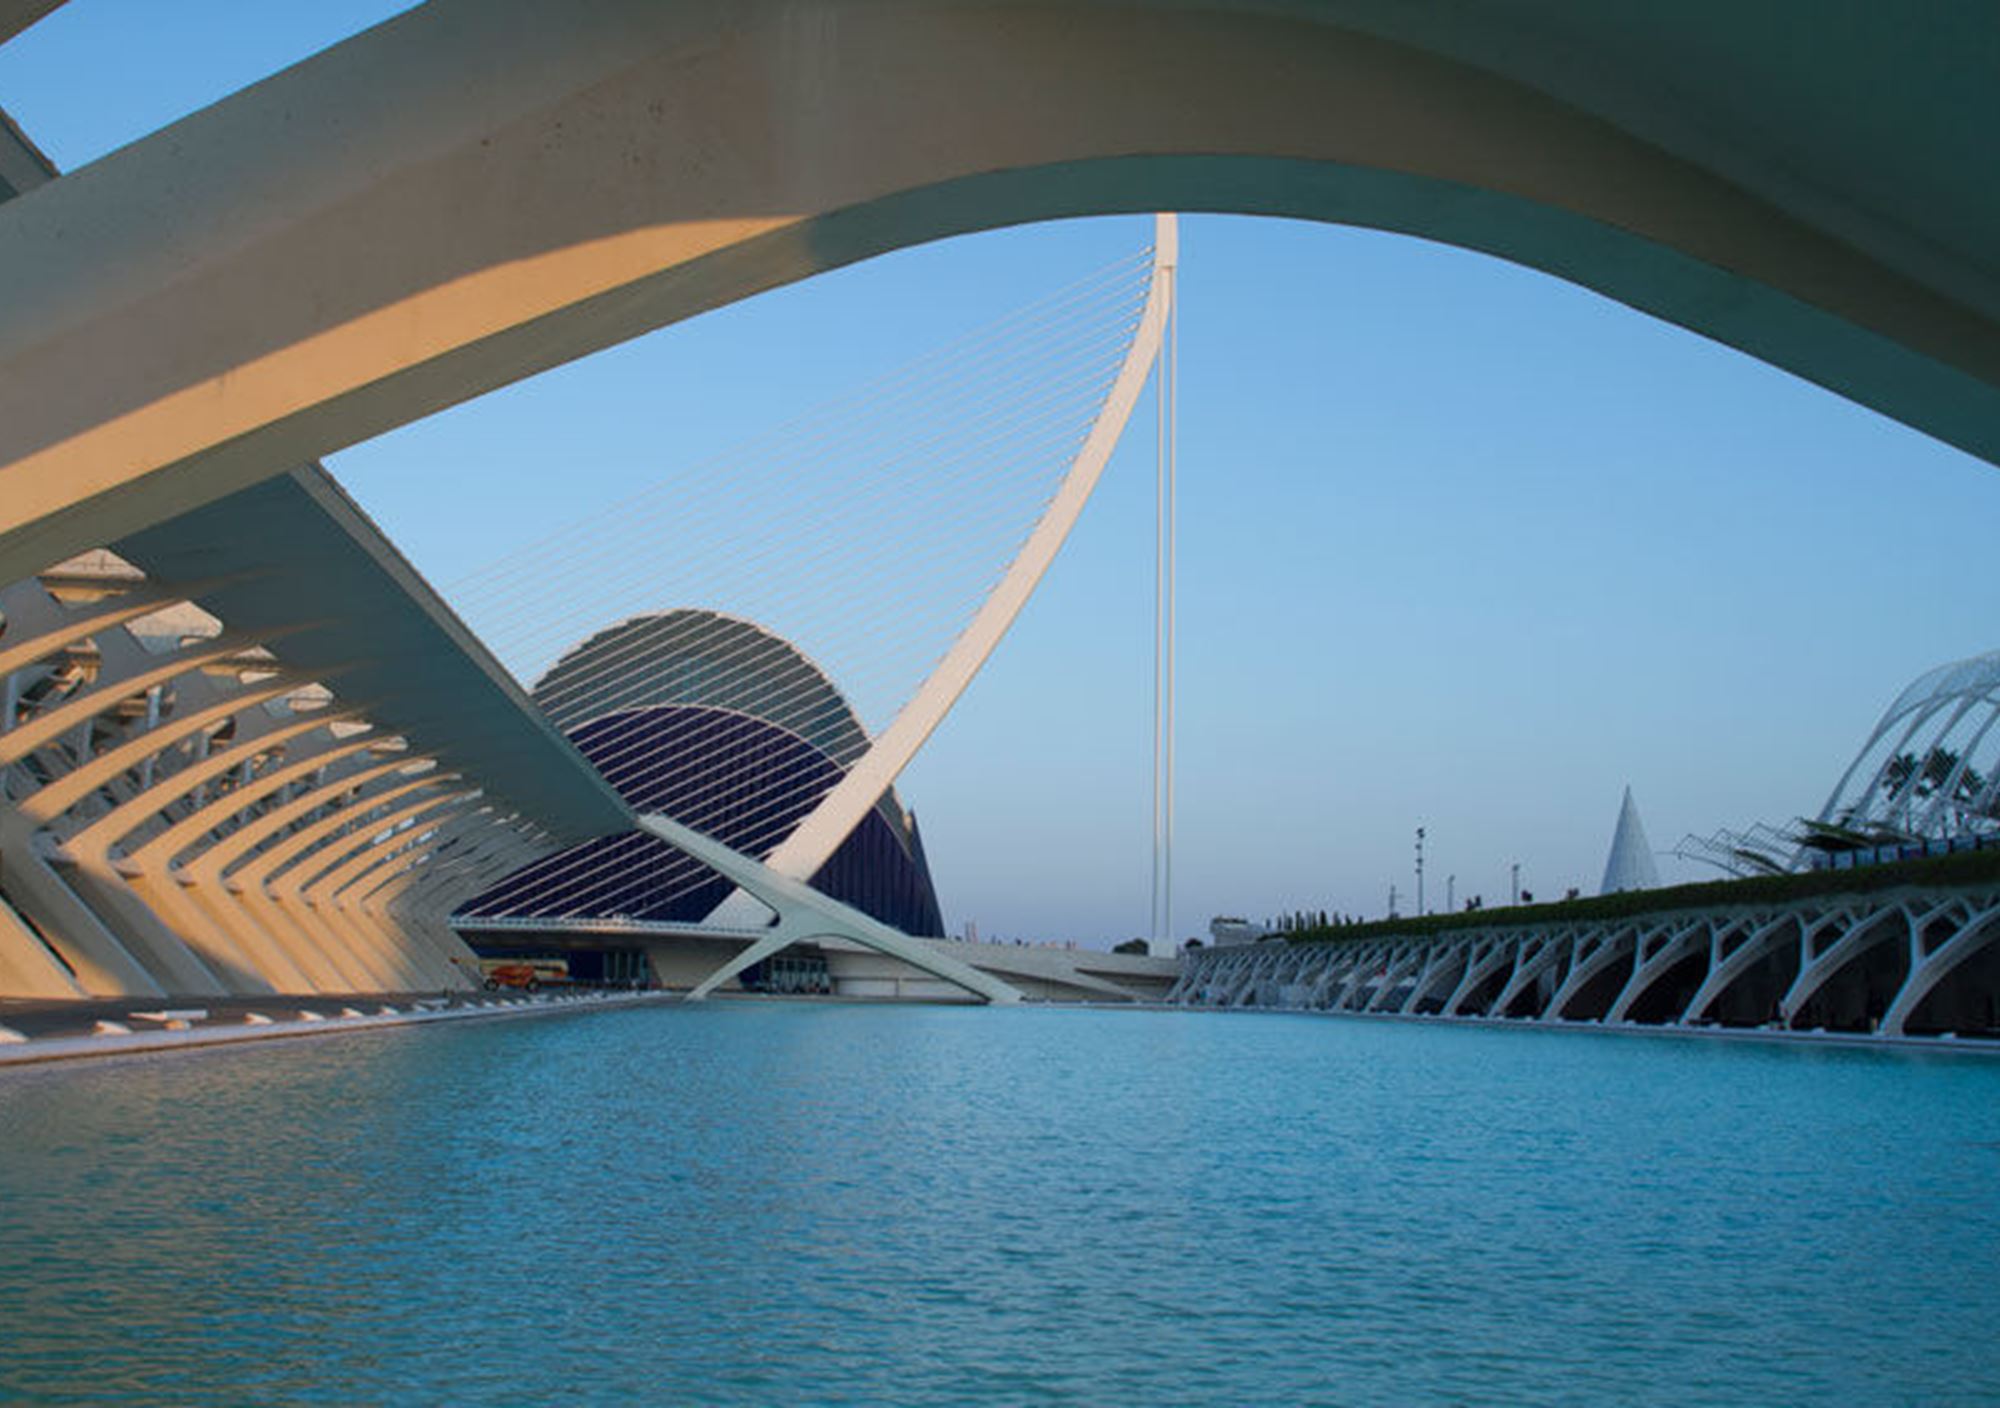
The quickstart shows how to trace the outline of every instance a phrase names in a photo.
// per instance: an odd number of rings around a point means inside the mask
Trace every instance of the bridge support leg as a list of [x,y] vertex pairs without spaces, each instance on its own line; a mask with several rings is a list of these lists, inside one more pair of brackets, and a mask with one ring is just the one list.
[[663,815],[638,816],[638,825],[721,874],[777,913],[778,927],[705,978],[690,994],[690,1000],[701,1000],[729,978],[796,941],[822,935],[842,937],[901,960],[995,1004],[1018,1003],[1021,993],[1002,981],[941,953],[861,912]]

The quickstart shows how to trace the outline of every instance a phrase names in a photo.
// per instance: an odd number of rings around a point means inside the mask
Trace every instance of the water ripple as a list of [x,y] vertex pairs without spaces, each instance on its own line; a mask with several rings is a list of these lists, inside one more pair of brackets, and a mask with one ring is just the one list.
[[718,1005],[437,1029],[11,1075],[0,1090],[0,1401],[894,1403],[1993,1402],[2000,1375],[2000,1205],[2000,1067],[1974,1060],[1209,1014]]

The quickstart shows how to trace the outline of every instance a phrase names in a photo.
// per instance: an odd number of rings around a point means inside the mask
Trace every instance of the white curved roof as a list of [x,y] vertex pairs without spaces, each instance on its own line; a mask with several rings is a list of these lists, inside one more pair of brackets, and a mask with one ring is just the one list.
[[1938,666],[1921,674],[1895,697],[1847,768],[1817,820],[1862,831],[1884,829],[1900,835],[1929,837],[1991,827],[2000,799],[2000,650]]
[[843,766],[865,749],[867,739],[854,711],[823,670],[789,641],[744,618],[706,608],[677,608],[633,616],[596,632],[567,651],[533,686],[532,697],[557,727],[568,733],[598,717],[635,708],[672,704],[696,704],[749,714],[786,727]]

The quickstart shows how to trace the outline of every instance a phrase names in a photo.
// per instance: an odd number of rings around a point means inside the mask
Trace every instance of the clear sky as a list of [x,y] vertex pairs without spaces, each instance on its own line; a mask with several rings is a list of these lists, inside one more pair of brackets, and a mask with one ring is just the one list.
[[[1686,834],[1813,813],[1889,698],[1927,666],[2000,646],[1990,554],[2000,495],[1995,469],[1732,351],[1535,272],[1409,238],[1288,222],[1205,216],[1184,222],[1181,327],[1182,612],[1178,931],[1201,933],[1210,915],[1311,907],[1380,915],[1392,881],[1410,893],[1413,828],[1428,827],[1432,908],[1453,874],[1459,896],[1502,897],[1512,861],[1537,893],[1596,888],[1625,784],[1661,852]],[[1129,218],[1021,228],[905,251],[700,317],[335,455],[328,464],[441,587],[573,517],[722,449],[1143,244],[1146,222]],[[1016,629],[900,786],[921,819],[948,921],[1000,935],[1105,941],[1144,931],[1147,913],[1153,454],[1150,407],[1142,407],[1096,501]],[[0,101],[59,164],[72,169],[403,7],[385,3],[77,0],[0,50]],[[1668,879],[1699,874],[1663,854]]]

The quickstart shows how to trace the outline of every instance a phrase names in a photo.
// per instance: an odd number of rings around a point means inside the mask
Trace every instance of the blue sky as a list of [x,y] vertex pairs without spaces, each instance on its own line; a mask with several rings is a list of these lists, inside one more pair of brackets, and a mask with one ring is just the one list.
[[[1211,914],[1312,906],[1379,915],[1392,881],[1409,891],[1412,829],[1428,827],[1433,908],[1452,874],[1460,894],[1503,895],[1510,861],[1538,893],[1595,888],[1626,783],[1660,851],[1685,834],[1814,812],[1882,707],[1920,669],[1996,646],[1990,524],[2000,521],[2000,473],[1759,362],[1542,275],[1414,239],[1290,222],[1202,216],[1184,222],[1181,340],[1182,706],[1178,930],[1199,933]],[[726,447],[1141,245],[1146,222],[1127,218],[1007,230],[898,253],[675,326],[334,456],[329,465],[440,586],[579,514]],[[1143,406],[1085,520],[1014,632],[901,784],[922,822],[948,920],[994,934],[1104,941],[1143,931],[1148,900],[1152,414]],[[63,167],[75,168],[403,6],[75,0],[0,51],[0,101]],[[1668,877],[1697,874],[1663,855]]]

